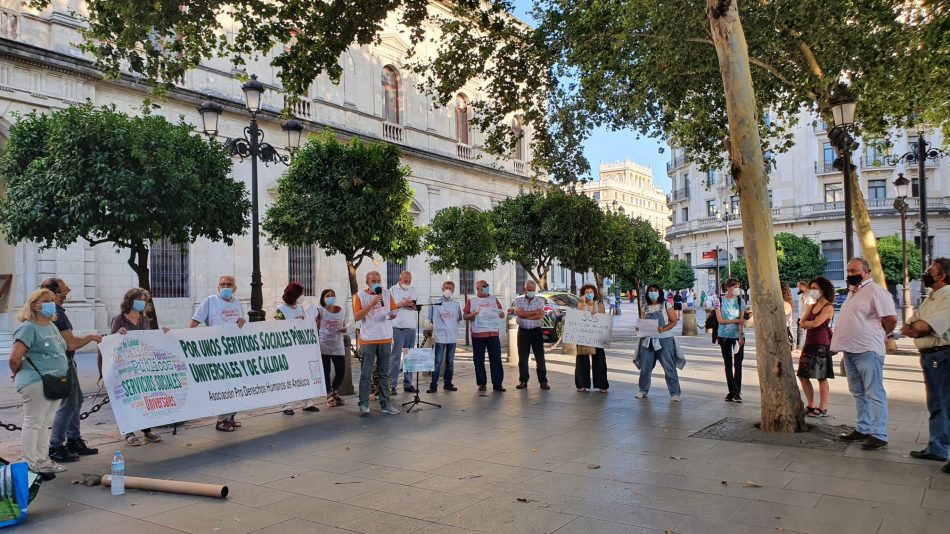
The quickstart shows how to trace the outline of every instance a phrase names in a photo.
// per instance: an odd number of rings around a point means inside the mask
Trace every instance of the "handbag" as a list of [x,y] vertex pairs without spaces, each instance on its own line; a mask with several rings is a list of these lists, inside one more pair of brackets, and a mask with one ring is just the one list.
[[44,396],[49,400],[59,400],[68,397],[72,388],[71,374],[67,371],[66,375],[60,376],[41,373],[29,357],[24,357],[27,361],[34,369],[39,374],[42,381]]

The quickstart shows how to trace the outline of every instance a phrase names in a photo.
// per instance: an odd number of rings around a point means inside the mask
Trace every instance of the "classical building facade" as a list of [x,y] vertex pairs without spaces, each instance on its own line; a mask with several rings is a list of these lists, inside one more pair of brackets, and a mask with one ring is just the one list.
[[[471,102],[483,97],[474,85],[463,89],[449,108],[436,107],[429,96],[415,90],[417,79],[403,67],[409,44],[394,24],[387,25],[379,45],[350,48],[340,59],[345,74],[337,85],[323,75],[291,110],[309,134],[329,128],[343,139],[356,137],[398,145],[411,172],[412,210],[417,225],[426,225],[437,211],[448,206],[469,205],[485,210],[528,185],[528,142],[522,142],[509,158],[492,157],[481,150],[483,135],[470,126]],[[80,22],[69,13],[85,8],[78,0],[55,0],[45,12],[31,11],[16,0],[1,0],[0,13],[0,144],[18,113],[55,110],[86,101],[113,105],[133,115],[149,95],[149,89],[131,78],[104,81],[91,62],[75,48]],[[0,244],[0,277],[0,318],[0,337],[13,331],[15,312],[42,279],[60,276],[74,288],[67,307],[77,332],[107,331],[109,317],[116,315],[123,292],[138,284],[122,253],[106,244],[93,247],[80,241],[64,249],[40,250],[34,243]],[[158,316],[164,325],[185,326],[198,302],[214,292],[219,274],[235,274],[238,280],[238,296],[247,303],[250,295],[251,241],[249,234],[236,238],[233,247],[200,239],[183,251],[162,242],[151,243],[152,284]],[[183,116],[199,129],[201,121],[196,109],[202,100],[212,98],[226,107],[219,127],[220,137],[239,137],[249,118],[243,104],[240,75],[256,74],[266,87],[259,120],[268,140],[281,146],[280,113],[285,108],[285,96],[267,57],[236,70],[225,60],[210,60],[190,72],[155,111],[172,119]],[[332,288],[339,294],[348,294],[347,274],[343,257],[328,256],[318,247],[274,248],[262,240],[262,265],[265,307],[269,318],[289,280],[300,280],[308,289],[306,304],[314,303],[321,288]],[[358,276],[372,269],[381,271],[385,283],[393,284],[403,268],[414,272],[416,286],[424,297],[441,294],[441,282],[447,278],[461,282],[461,289],[474,293],[474,280],[485,277],[504,301],[514,297],[515,265],[505,264],[490,272],[431,274],[424,254],[398,263],[365,261]],[[261,214],[273,200],[273,184],[283,171],[282,166],[260,167]],[[235,160],[233,174],[250,188],[250,162]],[[510,119],[513,128],[522,129],[516,117]],[[423,44],[423,52],[433,51],[434,44]]]
[[617,210],[622,209],[625,214],[646,220],[664,236],[670,223],[670,211],[664,191],[654,185],[652,171],[649,167],[627,160],[608,163],[601,163],[599,169],[599,180],[586,182],[578,188],[578,192],[594,199],[604,210]]
[[[828,263],[825,275],[839,287],[845,286],[843,175],[832,166],[836,156],[827,136],[826,125],[804,112],[794,131],[794,145],[787,153],[768,155],[773,163],[769,167],[769,194],[775,233],[785,232],[808,237],[818,243]],[[715,287],[715,252],[706,260],[702,254],[721,249],[722,278],[726,276],[726,255],[733,260],[744,257],[742,222],[738,202],[730,176],[715,171],[701,172],[682,149],[673,147],[667,171],[673,183],[669,203],[673,216],[673,223],[666,232],[671,251],[678,258],[687,260],[697,271],[697,289],[709,291]],[[858,170],[860,187],[870,212],[873,231],[878,238],[900,233],[900,214],[894,209],[895,191],[893,182],[901,171],[913,184],[907,217],[908,242],[920,244],[920,234],[914,225],[919,219],[918,165],[893,164],[894,157],[915,149],[918,135],[916,130],[892,131],[889,137],[890,146],[878,139],[858,139],[860,146],[853,158]],[[950,239],[938,237],[950,235],[950,160],[926,161],[929,232],[928,246],[932,257],[950,255]],[[926,141],[939,148],[945,141],[939,132],[925,132]],[[855,254],[861,254],[860,243],[855,234]]]

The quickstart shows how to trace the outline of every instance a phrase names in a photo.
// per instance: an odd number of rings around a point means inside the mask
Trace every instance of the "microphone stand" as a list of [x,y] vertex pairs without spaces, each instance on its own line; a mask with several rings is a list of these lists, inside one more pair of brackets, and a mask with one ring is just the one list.
[[[442,405],[421,400],[419,396],[420,392],[419,379],[420,372],[415,372],[415,387],[416,391],[412,400],[401,405],[405,408],[409,406],[405,413],[409,413],[420,404],[430,405],[438,408],[442,408]],[[417,317],[417,348],[422,348],[423,342],[418,341],[418,335],[421,325],[421,311],[424,306],[441,306],[441,303],[421,304],[416,303]],[[434,369],[433,373],[440,371]]]

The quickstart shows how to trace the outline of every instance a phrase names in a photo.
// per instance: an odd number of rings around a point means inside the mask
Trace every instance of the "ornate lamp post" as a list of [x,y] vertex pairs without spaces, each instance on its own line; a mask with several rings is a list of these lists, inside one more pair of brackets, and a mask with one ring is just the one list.
[[908,265],[906,228],[906,218],[908,207],[906,200],[908,193],[910,181],[901,172],[893,183],[895,187],[897,197],[894,202],[894,207],[901,215],[902,264],[903,283],[902,298],[902,316],[905,323],[909,321],[913,313],[911,302],[911,295]]
[[[727,267],[727,277],[732,279],[731,272],[731,256],[730,249],[731,251],[730,226],[730,222],[738,218],[729,210],[724,208],[724,212],[720,214],[717,209],[716,215],[718,220],[725,223],[726,237]],[[718,251],[717,253],[717,271],[719,262]]]
[[841,170],[844,178],[843,183],[845,231],[845,243],[846,261],[854,257],[851,172],[851,153],[859,147],[850,134],[853,130],[856,107],[856,101],[849,97],[840,97],[830,102],[835,125],[828,133],[829,140],[842,154],[834,163],[834,167]]
[[[262,280],[260,266],[259,227],[258,172],[258,160],[263,161],[265,165],[272,163],[288,164],[300,144],[303,127],[301,123],[292,119],[284,122],[281,127],[287,136],[285,148],[289,151],[290,155],[282,155],[270,144],[264,141],[264,133],[259,128],[256,117],[261,108],[261,98],[265,88],[256,75],[252,75],[250,80],[242,85],[247,109],[250,113],[250,125],[244,128],[244,137],[226,139],[223,145],[231,156],[238,156],[242,161],[246,158],[251,158],[252,231],[251,309],[248,314],[250,321],[263,321],[266,315],[263,309]],[[204,101],[198,110],[202,118],[204,133],[210,138],[217,135],[220,116],[223,110],[221,105],[212,101]]]

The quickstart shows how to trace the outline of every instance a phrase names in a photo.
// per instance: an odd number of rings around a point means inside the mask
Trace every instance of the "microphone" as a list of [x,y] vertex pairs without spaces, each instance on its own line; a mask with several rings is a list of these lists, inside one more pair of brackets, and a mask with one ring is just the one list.
[[[376,295],[381,296],[383,291],[383,290],[381,286],[377,286],[374,291]],[[382,308],[383,304],[382,301],[380,301],[380,305]]]

